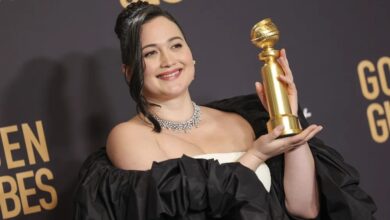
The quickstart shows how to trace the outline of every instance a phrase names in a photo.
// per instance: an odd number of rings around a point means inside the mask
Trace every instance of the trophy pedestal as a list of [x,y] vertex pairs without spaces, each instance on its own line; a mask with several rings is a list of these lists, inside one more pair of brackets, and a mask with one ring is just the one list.
[[300,133],[301,130],[298,118],[294,115],[290,114],[286,114],[284,115],[279,115],[274,118],[271,118],[267,123],[267,128],[269,132],[271,131],[279,125],[283,125],[284,127],[283,133],[277,138],[292,136],[296,134]]

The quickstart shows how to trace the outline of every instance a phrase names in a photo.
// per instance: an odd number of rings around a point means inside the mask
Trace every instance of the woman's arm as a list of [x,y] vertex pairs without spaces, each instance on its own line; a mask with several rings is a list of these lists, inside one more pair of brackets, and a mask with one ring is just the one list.
[[[308,218],[315,218],[319,211],[319,202],[316,177],[315,174],[315,166],[313,157],[307,141],[296,149],[289,151],[284,154],[285,161],[284,168],[284,187],[286,199],[285,200],[286,207],[291,214],[301,217]],[[285,50],[282,49],[278,61],[286,74],[279,79],[287,85],[287,90],[292,109],[293,114],[298,115],[298,93],[293,79],[293,75],[289,65]]]
[[315,166],[313,157],[307,142],[301,146],[284,154],[285,161],[284,168],[284,181],[285,201],[286,207],[291,214],[297,216],[307,218],[314,218],[318,215],[320,206],[319,203],[317,184],[315,173]]
[[[271,156],[284,153],[285,162],[284,167],[284,183],[285,201],[286,207],[289,213],[295,216],[305,218],[315,218],[319,212],[319,202],[318,189],[315,173],[315,167],[313,157],[307,142],[311,138],[323,128],[321,126],[311,125],[299,134],[291,137],[276,139],[280,134],[277,127],[272,133],[263,136],[256,140],[254,148],[258,158],[264,161]],[[298,104],[297,91],[284,49],[281,49],[278,61],[284,71],[285,75],[279,77],[279,80],[286,85],[287,91],[293,114],[297,115],[298,109]],[[266,99],[263,88],[262,83],[256,83],[256,90],[261,101],[264,107],[267,108],[266,103]],[[256,142],[259,142],[256,149]],[[271,137],[263,137],[267,135]],[[274,151],[270,150],[274,147]],[[253,163],[249,165],[257,165]]]
[[291,215],[307,219],[315,218],[318,214],[319,210],[319,202],[315,172],[314,160],[307,142],[311,138],[323,128],[315,125],[311,125],[299,134],[291,137],[276,139],[282,132],[283,127],[277,127],[270,133],[262,136],[255,141],[252,148],[247,151],[239,160],[240,163],[249,168],[255,171],[261,163],[274,156],[284,153],[285,160],[284,179],[285,205],[288,211]]

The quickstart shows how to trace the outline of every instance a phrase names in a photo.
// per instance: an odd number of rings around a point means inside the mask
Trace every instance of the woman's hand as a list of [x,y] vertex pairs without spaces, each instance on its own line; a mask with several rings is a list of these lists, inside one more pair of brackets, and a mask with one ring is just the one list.
[[304,130],[300,133],[296,135],[288,137],[277,139],[281,134],[283,130],[283,126],[281,125],[276,127],[273,131],[267,134],[260,136],[258,139],[254,141],[253,146],[249,151],[251,153],[255,156],[262,161],[265,161],[270,158],[278,155],[292,150],[304,144],[314,136],[320,131],[322,130],[322,126],[315,125],[311,125]]
[[[277,60],[283,70],[285,74],[286,75],[279,75],[278,80],[286,85],[288,97],[290,103],[292,114],[297,115],[298,111],[298,106],[297,89],[293,80],[293,75],[288,62],[285,49],[281,49],[283,50],[280,50],[280,56]],[[256,85],[256,91],[261,101],[261,102],[268,112],[267,106],[267,102],[265,94],[263,85],[259,82],[256,82],[255,87]]]

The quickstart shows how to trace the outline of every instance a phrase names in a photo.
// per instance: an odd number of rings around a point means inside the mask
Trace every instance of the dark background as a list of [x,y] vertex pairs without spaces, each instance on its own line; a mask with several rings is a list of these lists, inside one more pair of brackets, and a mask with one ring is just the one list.
[[[323,125],[324,129],[319,136],[329,145],[338,150],[348,162],[358,169],[361,175],[361,185],[374,199],[378,206],[377,219],[389,219],[390,211],[387,207],[390,202],[390,178],[387,170],[390,165],[390,138],[382,143],[375,142],[371,136],[366,113],[367,107],[372,103],[382,104],[390,98],[382,92],[376,100],[367,100],[362,94],[357,71],[358,64],[363,60],[369,60],[375,65],[381,57],[390,56],[390,2],[382,0],[312,1],[261,1],[183,0],[175,5],[161,1],[161,6],[171,12],[179,21],[183,27],[196,61],[196,79],[191,87],[193,99],[200,103],[254,92],[254,82],[260,80],[259,70],[262,64],[257,60],[258,49],[251,44],[249,35],[252,26],[263,18],[271,17],[281,31],[281,39],[276,48],[286,48],[290,63],[299,91],[300,104],[311,113],[308,121]],[[134,116],[135,108],[120,70],[120,59],[119,44],[113,31],[116,18],[121,9],[119,0],[66,0],[0,0],[0,128],[15,125],[21,130],[21,123],[27,123],[34,128],[35,121],[42,120],[50,157],[48,164],[39,159],[37,165],[16,169],[7,169],[2,144],[0,150],[0,176],[14,176],[18,172],[46,167],[53,172],[54,180],[43,180],[55,188],[58,196],[58,204],[55,209],[27,215],[22,212],[14,219],[38,220],[49,219],[71,219],[71,200],[79,168],[89,154],[104,145],[108,132],[116,124]],[[21,143],[20,150],[14,150],[15,158],[27,158],[22,133],[16,132],[9,141]],[[29,197],[30,204],[38,204],[37,199],[48,195],[38,193]],[[388,85],[390,85],[390,65],[384,66]],[[386,129],[390,130],[390,110],[386,111],[388,122]],[[34,181],[28,181],[25,186],[34,187]],[[10,188],[4,185],[6,192]]]

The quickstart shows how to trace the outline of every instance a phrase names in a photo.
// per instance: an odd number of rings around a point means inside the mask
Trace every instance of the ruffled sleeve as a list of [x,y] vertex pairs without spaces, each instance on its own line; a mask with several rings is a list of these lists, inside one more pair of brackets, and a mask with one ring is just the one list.
[[269,196],[258,179],[254,172],[238,163],[229,163],[220,165],[216,160],[195,159],[185,156],[177,159],[173,159],[158,163],[154,163],[151,169],[147,171],[127,171],[114,168],[108,159],[104,148],[90,156],[82,167],[74,201],[74,220],[99,219],[130,219],[135,220],[158,219],[183,219],[204,220],[212,218],[220,218],[226,216],[234,216],[234,220],[253,220],[253,212],[261,219],[272,219],[267,212],[270,208],[268,202]]
[[[295,219],[287,216],[284,204],[283,178],[284,164],[283,155],[272,158],[266,161],[271,173],[272,180],[270,194],[266,191],[254,172],[238,163],[220,164],[214,160],[194,159],[186,156],[153,164],[151,170],[145,171],[126,171],[115,168],[108,159],[104,147],[88,158],[82,167],[74,201],[74,220],[125,219],[139,220],[164,219],[188,219],[195,220],[218,219],[250,220],[255,219],[269,220]],[[344,161],[342,157],[333,149],[327,146],[319,139],[313,138],[309,143],[316,166],[316,173],[320,196],[320,213],[317,219],[330,220],[363,220],[374,219],[373,214],[377,209],[373,201],[359,186],[359,177],[358,172]],[[249,95],[219,101],[211,103],[207,106],[225,111],[238,113],[250,123],[254,130],[257,137],[266,133],[266,123],[268,119],[268,114],[260,103],[256,95]],[[300,111],[300,119],[302,126],[307,128],[308,124]]]
[[321,214],[319,219],[344,219],[363,220],[374,219],[373,215],[376,210],[376,205],[371,197],[359,187],[359,173],[355,168],[346,163],[340,154],[332,148],[326,145],[321,140],[314,138],[309,142],[315,161],[317,179],[320,191]]
[[[316,173],[320,196],[320,213],[317,219],[336,220],[365,220],[374,219],[373,214],[376,210],[375,204],[371,197],[359,187],[359,174],[352,166],[348,165],[337,151],[326,145],[320,139],[314,138],[308,141],[315,161]],[[250,123],[255,132],[257,137],[267,133],[266,128],[266,123],[269,118],[268,114],[260,102],[256,95],[247,95],[214,102],[207,106],[225,111],[238,113]],[[276,193],[282,207],[284,207],[283,175],[284,165],[284,159],[283,154],[273,158],[266,162],[270,169],[272,180],[272,186],[271,191]],[[301,110],[299,113],[299,120],[305,129],[308,124]]]

